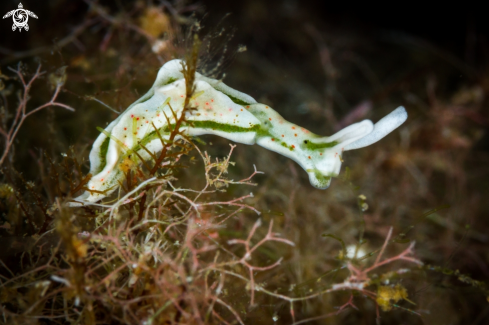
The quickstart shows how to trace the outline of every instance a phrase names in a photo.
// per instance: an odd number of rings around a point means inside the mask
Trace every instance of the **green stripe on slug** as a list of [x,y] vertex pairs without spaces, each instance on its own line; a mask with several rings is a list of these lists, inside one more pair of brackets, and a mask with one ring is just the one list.
[[115,142],[120,146],[122,151],[126,153],[126,155],[132,154],[132,150],[128,148],[125,144],[115,137],[110,133],[104,129],[100,127],[96,127],[97,130],[106,136],[106,138],[102,144],[100,148],[99,156],[101,161],[100,165],[99,170],[96,171],[97,174],[104,169],[107,163],[107,159],[106,158],[111,138],[114,142]]
[[111,139],[115,141],[121,148],[121,149],[126,150],[128,149],[127,146],[118,139],[115,137],[111,135],[112,134],[108,132],[104,129],[100,127],[96,127],[99,132],[100,132],[107,136],[106,137]]
[[[257,132],[261,129],[260,125],[254,125],[248,128],[215,122],[213,121],[188,121],[189,126],[194,128],[198,128],[224,132],[229,133]],[[170,128],[166,125],[163,132],[170,132]],[[173,129],[175,126],[175,124],[171,124],[170,127]]]
[[110,141],[110,137],[106,137],[106,138],[103,142],[100,147],[99,156],[100,162],[99,169],[93,174],[97,174],[105,168],[106,162],[106,158],[108,150],[109,143]]
[[170,77],[164,85],[167,85],[173,83],[174,81],[178,81],[176,80],[178,79]]
[[237,126],[210,121],[191,121],[190,124],[195,128],[209,129],[230,133],[255,132],[256,132],[260,129],[260,125],[254,125],[248,128],[244,127]]
[[331,177],[325,176],[319,171],[316,169],[314,172],[316,178],[318,182],[319,187],[323,188],[328,185],[331,180]]
[[248,103],[242,100],[225,93],[233,102],[239,105],[243,105],[242,106],[246,105],[250,105],[252,103]]
[[340,142],[335,141],[323,143],[314,143],[309,140],[304,140],[304,146],[308,149],[313,150],[322,149],[331,148],[337,145]]
[[158,86],[163,86],[168,85],[178,80],[178,79],[170,77],[171,78],[169,78],[160,85]]

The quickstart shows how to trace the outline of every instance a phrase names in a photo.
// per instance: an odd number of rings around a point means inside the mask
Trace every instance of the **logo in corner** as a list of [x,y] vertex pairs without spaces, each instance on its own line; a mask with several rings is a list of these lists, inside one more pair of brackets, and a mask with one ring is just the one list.
[[22,3],[19,3],[18,8],[9,12],[3,16],[3,19],[7,18],[11,16],[13,17],[13,21],[12,30],[15,31],[18,27],[18,29],[20,33],[23,27],[27,32],[29,30],[28,21],[28,17],[30,16],[37,19],[39,17],[31,11],[23,9],[23,7]]

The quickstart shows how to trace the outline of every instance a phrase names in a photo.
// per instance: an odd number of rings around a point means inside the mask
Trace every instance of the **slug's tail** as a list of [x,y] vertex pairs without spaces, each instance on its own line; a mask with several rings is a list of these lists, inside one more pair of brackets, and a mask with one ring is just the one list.
[[365,120],[351,125],[341,130],[332,136],[319,139],[312,142],[311,146],[320,148],[327,144],[332,146],[318,157],[316,156],[314,163],[315,167],[310,169],[306,168],[311,184],[317,188],[322,189],[329,187],[331,181],[331,177],[336,177],[340,171],[342,162],[341,155],[343,151],[357,149],[373,144],[381,139],[401,125],[407,118],[407,111],[401,106],[380,120],[375,125],[369,120]]

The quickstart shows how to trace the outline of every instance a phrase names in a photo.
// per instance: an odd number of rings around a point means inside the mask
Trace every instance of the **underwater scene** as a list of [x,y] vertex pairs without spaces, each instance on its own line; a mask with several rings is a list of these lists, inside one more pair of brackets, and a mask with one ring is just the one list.
[[489,324],[489,25],[480,9],[466,5],[444,11],[397,4],[390,7],[290,0],[202,1],[184,0],[80,0],[20,1],[7,0],[0,2],[0,158],[0,324],[376,324]]

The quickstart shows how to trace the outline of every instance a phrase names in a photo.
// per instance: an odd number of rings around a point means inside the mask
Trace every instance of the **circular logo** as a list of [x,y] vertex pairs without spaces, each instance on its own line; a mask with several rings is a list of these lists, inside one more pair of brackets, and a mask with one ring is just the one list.
[[26,11],[22,9],[17,9],[13,15],[13,19],[14,23],[18,28],[23,28],[26,24],[27,26],[28,19],[28,15]]

